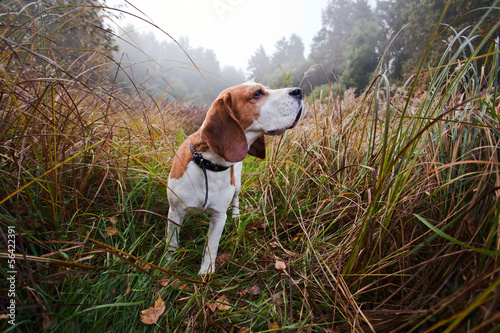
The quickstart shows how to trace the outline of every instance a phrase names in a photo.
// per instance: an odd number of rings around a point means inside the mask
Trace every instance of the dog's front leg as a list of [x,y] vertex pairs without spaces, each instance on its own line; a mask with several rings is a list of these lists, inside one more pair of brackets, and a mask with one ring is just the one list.
[[234,165],[234,180],[235,180],[234,184],[235,188],[232,201],[231,203],[232,209],[232,218],[238,218],[240,213],[239,204],[239,195],[241,188],[241,178],[242,164],[241,162]]
[[205,253],[204,256],[199,273],[201,275],[211,274],[215,272],[215,262],[220,239],[223,231],[227,216],[225,212],[223,213],[216,213],[212,214],[209,226],[207,241],[207,245],[205,249]]
[[178,239],[180,228],[182,225],[185,214],[185,209],[182,207],[178,207],[174,208],[170,205],[168,216],[168,224],[167,231],[166,240],[168,247],[168,252],[175,252],[178,248]]

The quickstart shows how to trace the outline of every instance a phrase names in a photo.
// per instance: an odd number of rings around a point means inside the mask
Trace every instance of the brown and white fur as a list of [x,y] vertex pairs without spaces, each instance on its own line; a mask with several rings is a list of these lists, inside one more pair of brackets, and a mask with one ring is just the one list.
[[[250,82],[232,87],[221,92],[210,108],[200,129],[186,139],[175,155],[168,181],[167,191],[169,204],[167,237],[168,251],[178,250],[178,236],[185,214],[189,211],[201,211],[211,215],[207,239],[208,241],[199,273],[201,275],[215,272],[215,261],[220,238],[226,221],[228,206],[232,204],[232,217],[239,216],[239,201],[238,196],[241,186],[242,159],[248,154],[261,158],[265,158],[265,146],[264,135],[281,135],[288,129],[295,127],[301,116],[303,108],[302,94],[299,88],[289,88],[273,90],[254,82]],[[190,144],[208,161],[229,168],[225,171],[217,172],[207,170],[207,180],[201,167],[193,161],[193,155],[190,150]],[[208,197],[205,205],[206,181],[208,181]]]

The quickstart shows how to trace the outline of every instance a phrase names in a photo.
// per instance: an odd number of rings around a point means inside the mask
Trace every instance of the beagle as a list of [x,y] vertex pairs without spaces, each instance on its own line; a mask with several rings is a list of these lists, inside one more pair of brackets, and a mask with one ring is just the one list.
[[178,236],[185,214],[189,211],[201,211],[211,215],[206,246],[199,275],[212,274],[215,270],[215,263],[219,242],[226,221],[228,206],[232,204],[232,217],[239,216],[239,201],[238,196],[241,186],[242,161],[247,154],[263,159],[265,155],[265,144],[264,135],[281,135],[288,129],[295,127],[301,117],[303,108],[302,93],[299,88],[290,88],[271,90],[253,81],[223,90],[210,108],[200,129],[186,139],[174,156],[172,167],[169,175],[167,192],[169,204],[167,236],[166,240],[169,252],[176,251],[178,247]]

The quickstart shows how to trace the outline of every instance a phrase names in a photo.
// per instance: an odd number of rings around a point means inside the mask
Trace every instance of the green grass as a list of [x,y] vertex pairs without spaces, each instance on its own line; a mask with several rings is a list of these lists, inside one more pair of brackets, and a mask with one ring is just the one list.
[[[52,55],[43,43],[31,44],[29,51],[17,40],[20,28],[13,23],[4,29],[0,55],[2,83],[0,87],[0,213],[2,258],[7,258],[7,225],[16,227],[16,325],[12,327],[4,317],[0,325],[5,332],[134,332],[151,331],[226,332],[297,331],[326,332],[494,332],[500,325],[498,297],[499,285],[500,151],[498,75],[500,53],[491,33],[472,29],[459,33],[437,69],[418,68],[417,75],[402,88],[390,87],[390,77],[382,73],[374,77],[373,85],[357,99],[350,90],[341,98],[332,90],[327,99],[307,103],[308,112],[299,126],[282,137],[270,139],[266,160],[245,159],[240,218],[228,220],[220,245],[217,272],[206,282],[197,277],[207,229],[207,216],[192,214],[181,232],[182,247],[171,261],[164,257],[167,206],[165,185],[174,150],[199,123],[200,109],[194,105],[128,96],[109,80],[108,71],[114,68],[111,63],[94,70],[91,77],[76,77],[80,63],[54,65],[44,59]],[[148,326],[140,322],[140,313],[153,305],[160,295],[166,310],[155,325]],[[418,95],[413,89],[423,70],[430,70],[429,91]],[[8,286],[2,285],[2,314],[9,301]],[[228,307],[211,309],[223,295]],[[198,123],[186,123],[186,112],[198,119]],[[277,259],[287,264],[284,270],[275,269]],[[2,276],[9,276],[6,263],[0,266]]]

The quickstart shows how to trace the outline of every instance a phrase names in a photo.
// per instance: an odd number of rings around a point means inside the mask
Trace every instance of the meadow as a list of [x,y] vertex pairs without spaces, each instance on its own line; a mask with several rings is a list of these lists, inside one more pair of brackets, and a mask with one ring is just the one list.
[[[60,53],[50,48],[50,36],[41,35],[30,46],[19,41],[29,30],[12,23],[19,17],[12,17],[2,29],[0,44],[0,172],[1,276],[15,276],[15,297],[9,293],[10,284],[2,282],[0,326],[4,332],[278,332],[497,332],[500,327],[500,142],[499,41],[492,31],[481,31],[476,27],[456,32],[438,66],[429,69],[417,64],[414,75],[401,87],[392,86],[389,73],[374,73],[370,87],[357,98],[351,89],[342,94],[333,88],[306,102],[307,112],[297,128],[269,141],[266,160],[245,159],[241,195],[241,217],[228,220],[220,245],[216,273],[206,281],[197,276],[208,224],[204,214],[191,214],[181,232],[182,246],[174,262],[166,260],[165,232],[167,217],[166,182],[175,148],[202,123],[207,108],[193,103],[126,92],[112,82],[112,75],[100,71],[101,64],[110,61],[99,54],[67,65],[55,60]],[[16,299],[15,320],[8,316],[10,299]],[[426,91],[415,89],[421,80],[428,80]],[[161,316],[145,319],[150,308]],[[437,35],[422,57],[440,40]]]

